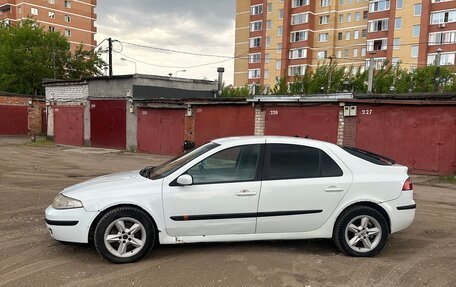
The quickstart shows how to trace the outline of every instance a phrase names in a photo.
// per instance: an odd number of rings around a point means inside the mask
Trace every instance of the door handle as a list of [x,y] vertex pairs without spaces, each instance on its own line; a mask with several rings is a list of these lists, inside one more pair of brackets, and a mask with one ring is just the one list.
[[254,191],[245,190],[241,190],[241,191],[236,193],[237,196],[254,196],[258,193]]
[[340,188],[336,186],[331,186],[327,188],[323,191],[328,192],[343,192],[344,190],[344,188]]

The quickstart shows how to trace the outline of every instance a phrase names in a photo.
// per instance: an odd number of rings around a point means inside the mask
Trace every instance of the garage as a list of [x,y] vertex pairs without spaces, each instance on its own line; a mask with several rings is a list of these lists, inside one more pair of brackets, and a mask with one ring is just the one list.
[[312,139],[316,139],[335,143],[337,142],[338,122],[340,108],[337,104],[332,106],[283,106],[265,107],[265,135],[295,136],[304,137],[308,137]]
[[219,105],[217,106],[198,106],[194,108],[195,118],[195,142],[197,146],[204,144],[214,139],[222,137],[253,135],[254,133],[254,110],[250,105],[234,106]]
[[56,144],[60,144],[82,146],[84,143],[84,106],[53,106],[54,122],[54,140]]
[[0,105],[0,135],[28,135],[28,106],[4,105]]
[[359,105],[358,110],[358,116],[356,138],[357,146],[392,158],[400,163],[408,166],[414,173],[437,174],[454,174],[456,170],[455,163],[456,153],[455,149],[456,143],[456,106],[421,106],[387,105],[383,106],[377,105]]
[[120,149],[126,149],[126,100],[90,100],[90,123],[91,145],[94,147],[98,147]]
[[184,134],[184,123],[185,109],[156,109],[138,108],[138,123],[137,127],[138,151],[167,155],[178,155],[183,152]]

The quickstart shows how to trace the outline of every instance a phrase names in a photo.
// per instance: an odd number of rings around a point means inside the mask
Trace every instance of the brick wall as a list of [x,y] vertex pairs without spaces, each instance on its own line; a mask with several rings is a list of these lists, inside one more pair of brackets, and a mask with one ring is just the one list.
[[30,98],[27,97],[11,96],[6,95],[4,96],[0,94],[0,104],[11,105],[28,105],[28,102]]
[[266,114],[265,110],[262,110],[261,106],[256,106],[255,109],[255,122],[254,135],[258,135],[259,136],[264,135],[265,127],[265,118]]
[[[4,95],[0,94],[0,105],[9,105],[28,106],[28,135],[38,135],[42,134],[42,109],[46,107],[44,101],[37,101],[33,96],[27,97],[29,96],[24,96]],[[32,105],[28,105],[30,100],[32,100]]]
[[345,117],[344,122],[343,141],[343,145],[348,146],[356,146],[356,135],[357,121],[357,117]]
[[337,143],[339,145],[343,145],[344,143],[344,139],[345,121],[344,114],[342,108],[339,112],[338,125]]

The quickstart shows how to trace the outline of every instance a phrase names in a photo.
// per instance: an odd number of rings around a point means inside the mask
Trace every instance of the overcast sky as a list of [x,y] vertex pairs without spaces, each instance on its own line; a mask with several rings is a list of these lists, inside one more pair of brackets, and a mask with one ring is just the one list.
[[[96,25],[98,30],[95,37],[98,43],[108,37],[125,42],[195,53],[233,56],[234,52],[235,10],[235,0],[99,0],[96,9],[97,16]],[[233,80],[233,67],[234,61],[223,58],[195,56],[161,51],[123,44],[123,51],[120,44],[114,43],[114,50],[120,52],[113,55],[113,70],[115,75],[124,74],[133,74],[135,68],[133,63],[122,61],[121,58],[136,60],[138,73],[161,75],[176,74],[176,71],[186,70],[186,72],[178,72],[178,77],[215,80],[217,76],[216,67],[221,66],[225,67],[225,82],[231,84]],[[192,66],[217,62],[223,62],[200,67],[190,68]],[[108,47],[105,42],[102,47]]]

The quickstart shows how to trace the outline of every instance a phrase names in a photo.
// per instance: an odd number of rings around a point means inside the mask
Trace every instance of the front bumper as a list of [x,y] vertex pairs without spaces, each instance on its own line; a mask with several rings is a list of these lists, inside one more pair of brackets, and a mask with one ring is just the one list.
[[46,225],[52,237],[57,240],[61,241],[79,243],[88,243],[88,235],[91,224],[98,214],[98,212],[87,212],[84,208],[66,209],[61,210],[55,209],[50,205],[45,212],[45,217]]
[[415,201],[413,199],[413,191],[402,191],[401,196],[394,200],[385,202],[380,204],[387,212],[390,218],[391,224],[391,234],[405,229],[411,225],[415,217],[416,205]]

